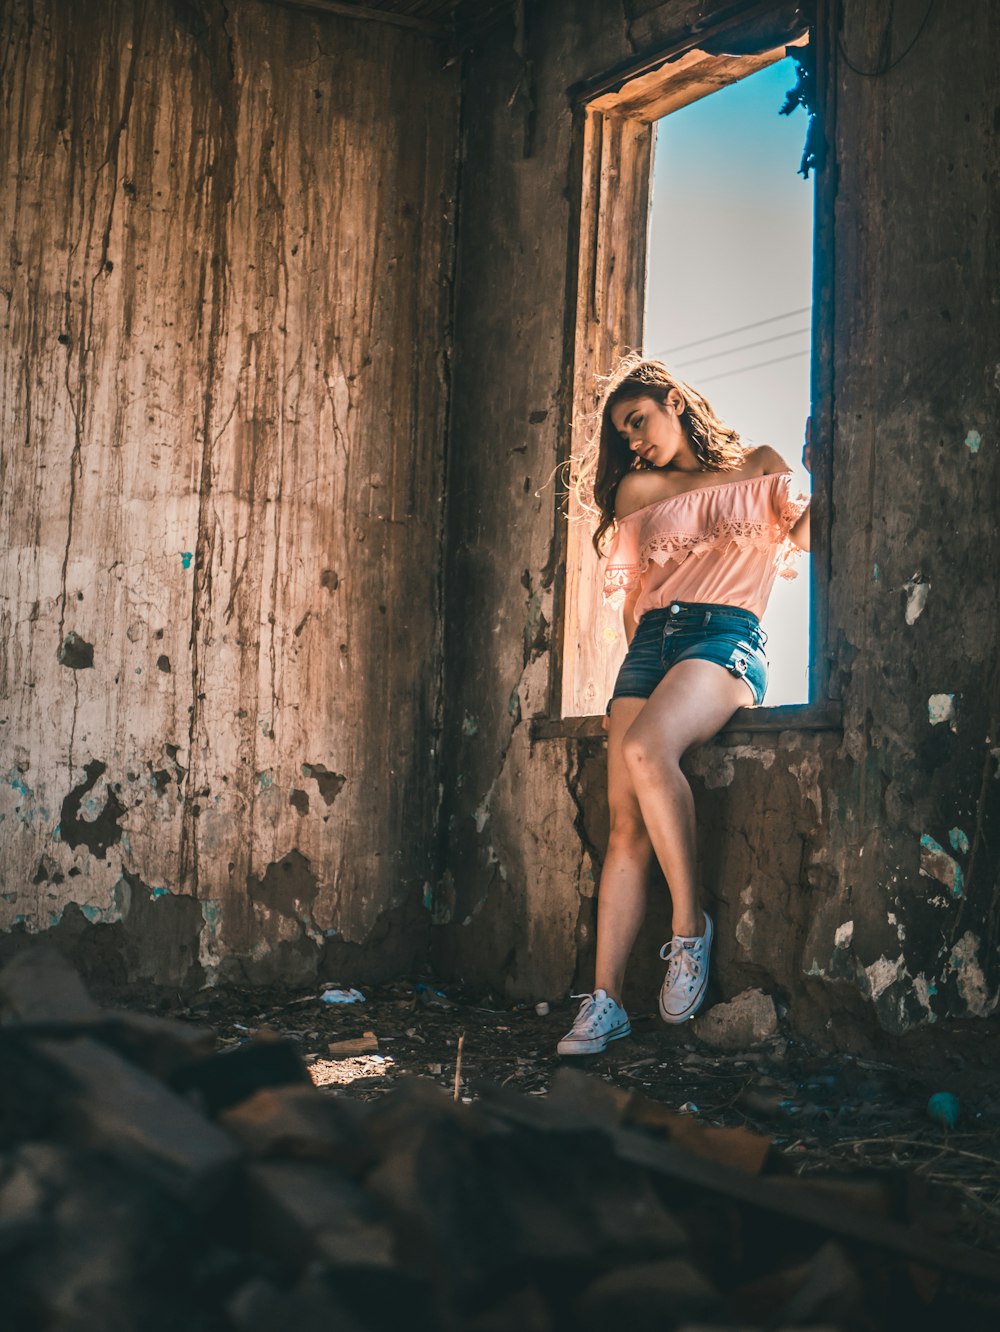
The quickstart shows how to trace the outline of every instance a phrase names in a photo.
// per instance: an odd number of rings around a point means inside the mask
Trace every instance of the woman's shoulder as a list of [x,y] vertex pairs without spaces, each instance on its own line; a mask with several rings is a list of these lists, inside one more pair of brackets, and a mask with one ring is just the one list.
[[[720,483],[692,487],[679,484],[676,474],[656,468],[630,470],[620,480],[615,497],[615,518],[619,521],[649,506],[680,495],[716,489]],[[781,455],[770,445],[762,445],[748,450],[739,466],[732,469],[732,479],[742,481],[756,480],[765,476],[787,473],[791,470]]]
[[636,469],[628,472],[624,475],[618,485],[615,496],[615,519],[620,520],[645,507],[669,496],[671,492],[664,482],[664,474],[654,469]]
[[780,454],[771,445],[762,445],[749,450],[745,460],[746,472],[748,476],[762,476],[791,471],[790,467]]

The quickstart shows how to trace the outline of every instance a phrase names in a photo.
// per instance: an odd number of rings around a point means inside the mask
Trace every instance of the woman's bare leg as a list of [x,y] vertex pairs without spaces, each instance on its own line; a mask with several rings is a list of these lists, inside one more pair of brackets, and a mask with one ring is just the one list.
[[645,914],[647,893],[654,855],[622,751],[623,739],[646,704],[642,698],[619,698],[612,702],[608,736],[608,794],[610,818],[610,834],[599,885],[595,989],[603,989],[620,1004],[626,966]]
[[695,818],[692,791],[679,766],[686,750],[713,737],[739,707],[752,702],[752,692],[745,682],[714,662],[691,659],[674,664],[632,721],[622,739],[620,755],[626,769],[646,833],[670,887],[674,935],[701,935],[705,919],[699,905],[695,875]]

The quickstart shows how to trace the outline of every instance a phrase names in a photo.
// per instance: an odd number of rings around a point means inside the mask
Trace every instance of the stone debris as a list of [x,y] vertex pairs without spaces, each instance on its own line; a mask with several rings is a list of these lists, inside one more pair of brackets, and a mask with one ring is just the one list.
[[759,989],[747,989],[726,1003],[717,1004],[696,1018],[693,1025],[694,1034],[701,1040],[717,1049],[734,1051],[747,1049],[780,1036],[777,1008],[773,998]]
[[424,1079],[412,1078],[371,1102],[317,1090],[291,1042],[263,1032],[232,1050],[217,1050],[203,1028],[100,1009],[89,1001],[60,957],[41,949],[0,972],[0,1274],[5,1332],[42,1328],[142,1332],[397,1332],[598,1332],[613,1318],[632,1332],[693,1328],[864,1328],[867,1332],[948,1322],[968,1330],[996,1326],[1000,1265],[994,1257],[946,1239],[939,1196],[905,1171],[865,1172],[801,1179],[764,1136],[745,1128],[710,1127],[575,1068],[560,1069],[544,1097],[478,1083],[473,1105]]

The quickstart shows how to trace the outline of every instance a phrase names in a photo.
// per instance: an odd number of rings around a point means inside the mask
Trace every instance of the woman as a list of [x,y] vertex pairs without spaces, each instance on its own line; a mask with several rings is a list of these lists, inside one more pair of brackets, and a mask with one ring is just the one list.
[[739,707],[762,702],[767,682],[766,636],[759,624],[775,577],[796,547],[809,549],[808,497],[791,495],[789,467],[771,447],[750,448],[715,416],[707,400],[654,361],[633,361],[613,380],[602,409],[592,493],[601,518],[593,541],[600,554],[606,533],[613,531],[605,577],[605,596],[622,604],[628,648],[609,705],[608,766],[610,837],[600,883],[595,990],[584,997],[571,1031],[558,1044],[559,1055],[593,1055],[631,1032],[621,1000],[626,965],[644,916],[648,883],[655,856],[670,888],[673,938],[660,951],[668,966],[659,997],[659,1013],[668,1024],[691,1018],[704,1000],[714,925],[699,903],[695,878],[695,819],[692,792],[679,766],[684,753],[714,736]]

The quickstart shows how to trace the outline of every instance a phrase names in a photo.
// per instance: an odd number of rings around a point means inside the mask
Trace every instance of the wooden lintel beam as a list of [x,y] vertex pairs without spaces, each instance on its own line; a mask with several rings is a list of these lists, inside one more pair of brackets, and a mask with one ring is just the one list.
[[454,30],[451,24],[439,23],[365,5],[352,3],[348,0],[266,0],[267,3],[278,4],[286,7],[350,18],[361,21],[376,21],[437,37],[451,36]]

